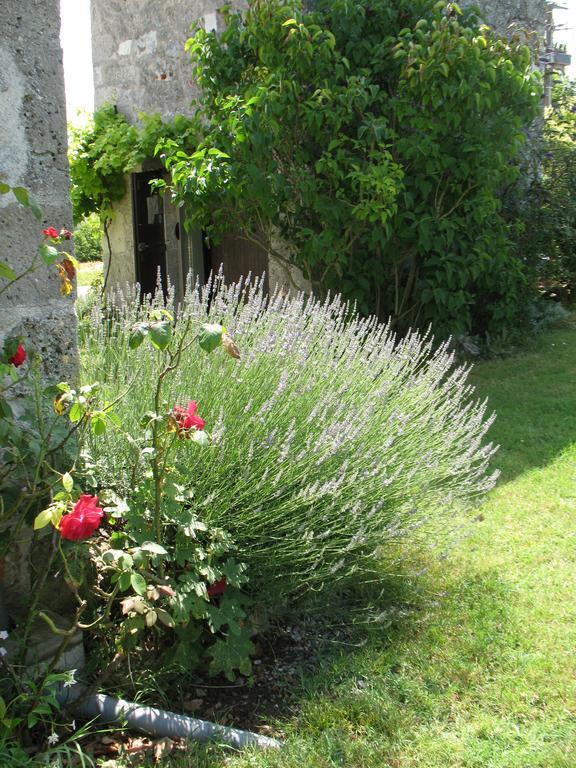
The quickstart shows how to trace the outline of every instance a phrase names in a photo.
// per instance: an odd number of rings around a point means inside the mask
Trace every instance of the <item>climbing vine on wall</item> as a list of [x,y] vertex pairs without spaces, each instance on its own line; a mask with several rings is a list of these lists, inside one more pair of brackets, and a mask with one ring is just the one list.
[[179,145],[189,150],[199,141],[198,121],[177,114],[170,122],[164,122],[159,115],[139,114],[140,126],[131,125],[113,106],[106,105],[94,113],[92,123],[87,127],[71,129],[69,158],[74,221],[78,223],[93,213],[97,213],[102,224],[108,251],[108,267],[103,286],[104,293],[112,259],[112,250],[108,232],[109,225],[114,215],[114,205],[126,195],[126,175],[136,169],[143,161],[154,157],[158,142],[178,138]]
[[78,222],[88,215],[95,212],[104,220],[113,216],[113,205],[124,197],[126,190],[126,175],[136,169],[143,161],[154,157],[158,141],[177,137],[181,147],[189,149],[195,146],[199,138],[197,121],[177,114],[170,122],[164,122],[159,114],[149,115],[139,113],[140,126],[131,125],[113,106],[105,105],[94,113],[93,119],[87,127],[72,127],[70,133],[70,151],[69,155],[74,221]]

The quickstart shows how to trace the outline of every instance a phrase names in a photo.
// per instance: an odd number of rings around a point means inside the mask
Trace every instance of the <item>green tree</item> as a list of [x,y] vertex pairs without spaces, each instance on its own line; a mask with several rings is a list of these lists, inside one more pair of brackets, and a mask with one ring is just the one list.
[[198,28],[187,45],[201,89],[200,106],[206,136],[193,153],[185,152],[177,139],[164,142],[163,158],[172,175],[173,196],[187,205],[189,224],[206,230],[214,239],[231,230],[272,246],[276,232],[293,247],[293,258],[320,294],[336,289],[357,303],[362,312],[393,317],[397,329],[433,322],[437,334],[490,332],[514,321],[523,277],[521,262],[510,255],[507,229],[500,212],[499,192],[516,174],[514,160],[538,108],[539,76],[531,71],[530,50],[518,40],[503,40],[481,25],[473,12],[461,12],[457,5],[429,0],[318,0],[306,11],[298,1],[253,1],[244,15],[226,11],[226,30],[220,35]]

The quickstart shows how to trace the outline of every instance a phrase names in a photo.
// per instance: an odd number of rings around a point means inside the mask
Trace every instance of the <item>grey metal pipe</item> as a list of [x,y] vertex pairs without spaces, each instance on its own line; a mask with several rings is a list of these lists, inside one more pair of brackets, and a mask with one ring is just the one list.
[[89,719],[96,718],[103,722],[109,723],[126,722],[128,726],[158,737],[181,738],[202,742],[211,741],[220,741],[239,749],[249,745],[255,745],[262,748],[279,748],[282,744],[274,739],[251,732],[216,724],[211,722],[185,716],[155,708],[141,705],[101,694],[96,694],[86,698],[78,707],[78,713]]

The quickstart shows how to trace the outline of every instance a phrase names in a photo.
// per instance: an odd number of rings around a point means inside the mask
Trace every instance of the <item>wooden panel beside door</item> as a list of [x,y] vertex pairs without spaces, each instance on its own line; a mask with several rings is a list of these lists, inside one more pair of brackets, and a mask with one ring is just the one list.
[[227,282],[236,282],[242,277],[246,277],[250,272],[253,276],[260,276],[266,272],[266,277],[264,289],[268,291],[268,255],[265,248],[251,241],[233,234],[228,234],[217,244],[212,246],[207,253],[210,270],[216,274],[222,264],[225,277]]

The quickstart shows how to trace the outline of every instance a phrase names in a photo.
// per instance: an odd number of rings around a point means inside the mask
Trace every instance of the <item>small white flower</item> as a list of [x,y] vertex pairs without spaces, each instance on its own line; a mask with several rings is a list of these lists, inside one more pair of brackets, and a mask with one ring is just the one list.
[[51,733],[47,740],[49,745],[53,746],[59,742],[59,737],[55,732]]
[[4,640],[8,639],[9,635],[9,634],[7,631],[3,630],[1,631],[0,632],[0,640]]
[[67,672],[67,678],[63,683],[63,687],[65,688],[70,687],[77,682],[75,678],[75,674],[77,670],[74,669]]
[[5,656],[6,656],[8,652],[6,648],[2,647],[0,647],[0,656],[4,657]]

